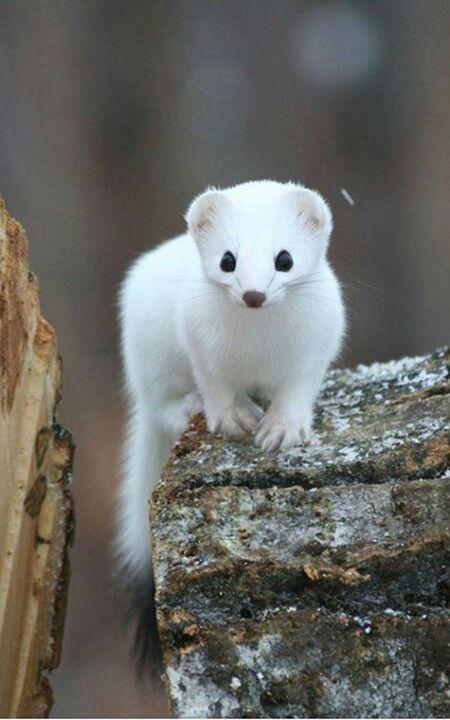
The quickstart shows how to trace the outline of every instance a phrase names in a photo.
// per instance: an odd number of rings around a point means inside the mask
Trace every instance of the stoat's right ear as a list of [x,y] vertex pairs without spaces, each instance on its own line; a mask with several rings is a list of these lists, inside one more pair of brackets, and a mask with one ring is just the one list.
[[225,201],[225,198],[221,192],[215,188],[211,188],[206,191],[193,200],[185,216],[189,233],[198,243],[204,239],[213,231],[219,209]]

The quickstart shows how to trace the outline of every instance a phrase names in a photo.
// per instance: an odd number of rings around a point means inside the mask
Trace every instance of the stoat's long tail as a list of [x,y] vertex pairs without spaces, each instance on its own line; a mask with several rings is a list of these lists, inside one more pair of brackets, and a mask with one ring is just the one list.
[[149,514],[149,498],[154,487],[160,477],[163,466],[171,449],[172,439],[162,431],[148,410],[136,408],[130,417],[125,447],[123,479],[119,495],[119,530],[117,546],[117,554],[131,603],[129,616],[137,619],[135,647],[138,664],[142,667],[148,660],[151,665],[156,659],[150,656],[157,651],[157,633],[154,603],[154,588],[151,561]]

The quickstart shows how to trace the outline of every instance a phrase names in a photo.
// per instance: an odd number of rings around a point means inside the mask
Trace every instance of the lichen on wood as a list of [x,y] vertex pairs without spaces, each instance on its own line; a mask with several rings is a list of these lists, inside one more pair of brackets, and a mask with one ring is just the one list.
[[201,416],[195,418],[174,451],[152,498],[153,553],[159,627],[164,656],[166,685],[174,714],[185,717],[444,717],[450,713],[449,529],[450,493],[450,352],[445,348],[430,355],[330,372],[317,405],[315,442],[275,454],[262,454],[249,438],[236,442],[207,433]]
[[21,226],[7,214],[4,202],[0,200],[0,536],[0,717],[46,717],[53,701],[48,674],[59,664],[70,570],[68,550],[73,538],[73,508],[69,485],[72,466],[73,444],[70,434],[58,426],[55,414],[61,386],[61,369],[54,329],[40,314],[37,279],[28,269],[26,236]]

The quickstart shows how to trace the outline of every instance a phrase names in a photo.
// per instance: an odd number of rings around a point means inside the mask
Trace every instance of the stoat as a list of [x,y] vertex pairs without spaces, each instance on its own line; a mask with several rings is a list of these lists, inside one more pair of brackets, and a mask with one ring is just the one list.
[[[173,446],[192,415],[203,411],[209,430],[234,438],[251,432],[255,443],[264,454],[285,449],[311,438],[314,402],[328,367],[338,353],[345,328],[345,311],[338,282],[326,256],[332,225],[331,211],[321,195],[298,184],[261,181],[244,183],[224,190],[209,189],[194,200],[186,213],[187,232],[147,252],[133,264],[120,290],[120,311],[123,362],[130,409],[120,507],[119,551],[131,581],[144,586],[151,572],[148,508],[149,497]],[[266,412],[253,399],[255,389],[272,400]]]

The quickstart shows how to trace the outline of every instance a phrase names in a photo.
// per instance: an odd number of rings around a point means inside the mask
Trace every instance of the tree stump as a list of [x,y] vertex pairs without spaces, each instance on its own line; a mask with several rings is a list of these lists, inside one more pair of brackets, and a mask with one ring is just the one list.
[[158,621],[164,656],[167,689],[175,716],[193,717],[447,717],[450,713],[450,625],[447,607],[449,595],[450,351],[441,349],[432,355],[330,372],[316,410],[317,443],[274,454],[263,454],[247,439],[237,443],[206,433],[202,417],[195,418],[174,452],[153,495],[151,510]]
[[37,279],[28,269],[26,236],[21,226],[9,216],[0,197],[0,360],[1,374],[0,399],[0,717],[46,717],[51,706],[52,696],[47,674],[59,664],[69,576],[68,548],[73,539],[73,507],[68,485],[72,466],[73,446],[70,434],[60,428],[55,418],[55,408],[60,396],[61,370],[54,329],[40,316]]

